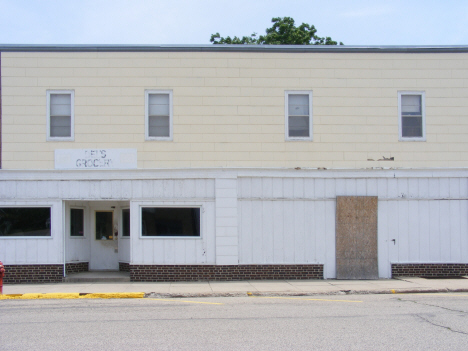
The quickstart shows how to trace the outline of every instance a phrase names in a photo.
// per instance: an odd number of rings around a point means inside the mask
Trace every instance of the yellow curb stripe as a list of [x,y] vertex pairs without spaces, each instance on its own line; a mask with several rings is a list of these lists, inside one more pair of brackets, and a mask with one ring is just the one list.
[[459,297],[468,297],[468,295],[453,294],[449,292],[442,292],[438,293],[397,293],[400,295],[418,295],[425,296],[429,295],[434,296],[440,296],[449,295],[450,297],[454,296]]
[[148,300],[164,301],[175,302],[193,303],[200,304],[207,304],[218,305],[222,305],[225,303],[215,303],[211,302],[193,301],[184,300],[170,299],[164,299],[152,298],[148,298]]
[[337,302],[342,302],[357,303],[361,303],[364,301],[348,300],[342,300],[322,299],[315,299],[303,298],[283,297],[273,297],[255,296],[251,296],[249,297],[256,298],[276,299],[286,299],[299,300],[314,301],[318,301]]
[[80,295],[80,293],[36,293],[18,294],[0,295],[0,300],[15,299],[25,299],[29,300],[38,299],[78,299],[87,298],[102,299],[125,298],[143,298],[146,293],[140,292],[135,292],[131,293],[92,293],[88,294]]
[[133,293],[92,293],[80,296],[79,298],[98,298],[103,299],[122,298],[143,298],[145,294],[146,293],[140,292],[135,292]]

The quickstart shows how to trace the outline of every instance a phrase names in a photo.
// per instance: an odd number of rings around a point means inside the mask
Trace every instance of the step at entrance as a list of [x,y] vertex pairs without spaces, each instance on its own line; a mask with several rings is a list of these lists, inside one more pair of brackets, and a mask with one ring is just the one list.
[[64,283],[75,283],[92,282],[94,283],[99,282],[103,283],[112,282],[130,282],[130,272],[112,271],[90,271],[88,272],[84,272],[68,274],[63,280]]

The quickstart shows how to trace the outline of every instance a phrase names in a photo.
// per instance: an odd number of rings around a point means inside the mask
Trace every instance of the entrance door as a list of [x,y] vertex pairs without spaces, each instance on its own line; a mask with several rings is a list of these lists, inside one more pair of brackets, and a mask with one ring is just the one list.
[[118,252],[117,229],[114,223],[114,211],[96,210],[94,213],[92,227],[94,232],[91,241],[91,251],[90,270],[119,270],[118,259]]
[[336,208],[336,272],[337,279],[378,279],[377,230],[377,214],[378,198],[371,196],[341,196],[337,197]]

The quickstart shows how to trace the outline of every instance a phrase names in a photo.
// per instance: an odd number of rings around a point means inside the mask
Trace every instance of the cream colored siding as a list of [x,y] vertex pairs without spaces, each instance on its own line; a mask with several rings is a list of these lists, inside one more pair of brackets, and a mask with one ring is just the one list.
[[[321,53],[131,52],[36,52],[26,53],[2,52],[2,169],[54,169],[54,150],[69,148],[137,148],[139,168],[218,167],[315,167],[338,168],[401,167],[468,167],[468,54]],[[75,91],[75,140],[71,142],[46,141],[46,93],[47,89],[56,90],[71,89]],[[284,94],[288,89],[313,91],[313,141],[285,142],[284,121]],[[145,89],[173,90],[173,141],[145,141]],[[398,142],[398,91],[425,91],[426,100],[426,142]],[[377,161],[384,157],[394,157],[395,161]]]

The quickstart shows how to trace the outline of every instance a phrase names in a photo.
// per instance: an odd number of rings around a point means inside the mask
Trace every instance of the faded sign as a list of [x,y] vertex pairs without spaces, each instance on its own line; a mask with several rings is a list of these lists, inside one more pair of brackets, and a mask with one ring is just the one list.
[[59,149],[55,151],[55,169],[137,169],[137,149]]

